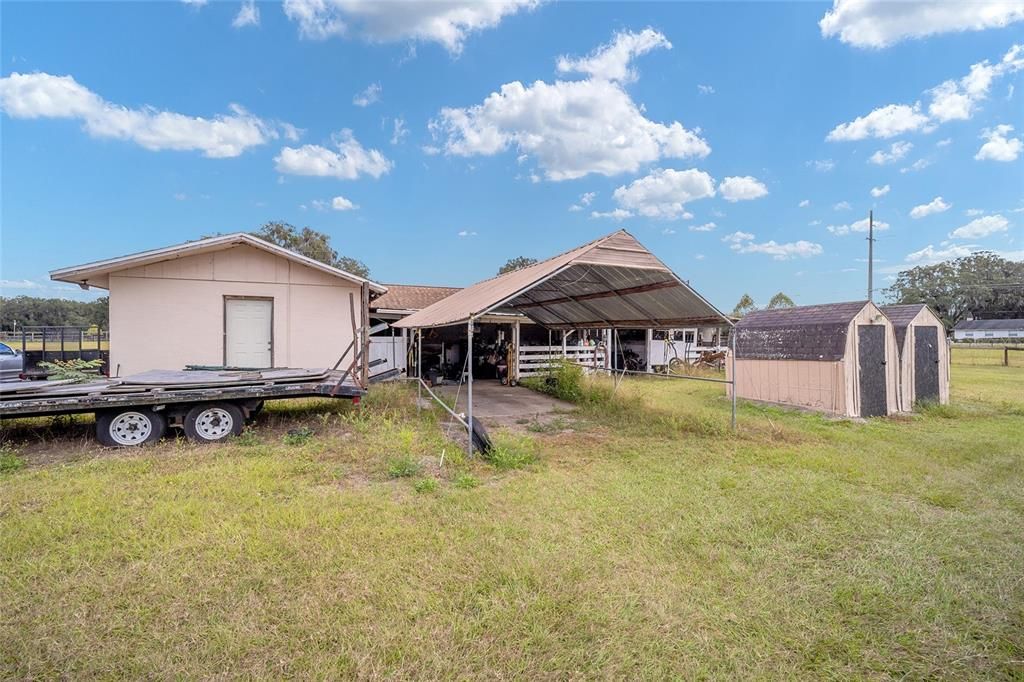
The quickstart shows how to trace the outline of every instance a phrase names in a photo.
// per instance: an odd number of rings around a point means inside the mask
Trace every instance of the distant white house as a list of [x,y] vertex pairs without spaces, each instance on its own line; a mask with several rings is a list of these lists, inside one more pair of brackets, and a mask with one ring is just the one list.
[[954,340],[993,341],[1006,341],[1011,340],[1024,341],[1024,319],[970,319],[958,323],[954,329]]

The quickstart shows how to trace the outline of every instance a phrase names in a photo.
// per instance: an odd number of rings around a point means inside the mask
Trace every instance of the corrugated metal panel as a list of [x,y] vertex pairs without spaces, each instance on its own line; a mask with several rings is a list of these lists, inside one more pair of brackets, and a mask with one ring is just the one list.
[[496,310],[520,313],[543,325],[558,328],[575,328],[608,326],[657,328],[687,324],[730,322],[726,317],[690,288],[626,231],[619,231],[544,262],[473,285],[398,322],[396,326],[409,328],[445,326],[461,323],[485,311]]

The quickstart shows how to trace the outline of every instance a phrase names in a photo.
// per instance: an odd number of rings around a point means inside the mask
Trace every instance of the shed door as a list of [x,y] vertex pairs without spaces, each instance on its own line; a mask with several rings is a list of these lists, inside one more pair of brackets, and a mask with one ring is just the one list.
[[885,327],[881,325],[858,325],[859,376],[861,407],[861,417],[883,416],[887,414],[887,400]]
[[915,380],[915,401],[939,401],[939,356],[937,328],[933,326],[917,326],[913,328],[915,360],[914,364]]
[[225,303],[225,364],[232,367],[265,368],[272,366],[272,321],[273,301],[269,299],[226,298]]

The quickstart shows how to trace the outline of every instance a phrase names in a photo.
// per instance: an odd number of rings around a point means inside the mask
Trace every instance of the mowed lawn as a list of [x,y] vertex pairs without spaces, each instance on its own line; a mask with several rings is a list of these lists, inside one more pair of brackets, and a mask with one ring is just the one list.
[[[88,423],[6,427],[7,455],[16,451],[27,467],[0,475],[0,678],[281,678],[591,678],[793,677],[1024,678],[1024,367],[958,366],[953,367],[954,405],[914,416],[859,423],[741,404],[738,435],[728,431],[728,404],[717,385],[662,379],[625,380],[616,400],[497,434],[499,462],[469,461],[444,441],[437,411],[416,411],[413,390],[397,386],[377,388],[361,410],[293,403],[267,412],[252,432],[228,445],[205,448],[174,440],[141,452],[105,451],[87,441]],[[303,426],[315,431],[310,438],[288,431]]]

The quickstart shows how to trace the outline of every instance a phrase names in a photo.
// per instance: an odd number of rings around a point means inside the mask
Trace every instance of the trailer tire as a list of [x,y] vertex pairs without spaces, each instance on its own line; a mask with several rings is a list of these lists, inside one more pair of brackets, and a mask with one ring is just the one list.
[[201,443],[213,443],[222,442],[233,436],[237,436],[242,433],[244,425],[243,413],[239,407],[230,403],[203,403],[192,407],[188,412],[184,421],[184,430],[187,437],[191,440]]
[[126,408],[128,409],[106,411],[96,415],[96,438],[105,447],[131,447],[154,443],[164,436],[168,425],[164,415],[146,408]]

